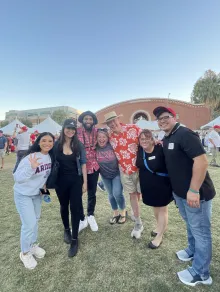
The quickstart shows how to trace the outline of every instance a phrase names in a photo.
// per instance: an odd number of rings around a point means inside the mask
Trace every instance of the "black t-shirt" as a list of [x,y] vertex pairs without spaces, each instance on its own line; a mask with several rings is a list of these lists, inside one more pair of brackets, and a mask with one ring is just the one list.
[[61,151],[58,149],[57,148],[56,154],[56,158],[59,163],[60,167],[59,168],[59,176],[73,174],[78,174],[77,164],[76,160],[76,156],[72,153],[71,155],[66,155]]
[[[174,193],[178,196],[185,199],[190,186],[192,176],[193,162],[194,164],[193,158],[197,157],[206,153],[197,134],[185,127],[180,126],[178,122],[172,131],[169,135],[164,137],[163,142],[163,147],[165,158],[165,160],[169,176]],[[207,171],[205,179],[200,189],[200,199],[207,201],[211,199],[215,196],[215,191],[213,183]]]
[[[167,169],[166,167],[164,155],[162,146],[160,145],[155,145],[155,146],[152,153],[148,153],[144,152],[144,156],[147,160],[148,167],[155,173],[156,172],[163,173],[167,173]],[[138,147],[137,155],[136,166],[140,169],[144,171],[148,172],[150,171],[146,169],[143,158],[143,149],[142,147]]]

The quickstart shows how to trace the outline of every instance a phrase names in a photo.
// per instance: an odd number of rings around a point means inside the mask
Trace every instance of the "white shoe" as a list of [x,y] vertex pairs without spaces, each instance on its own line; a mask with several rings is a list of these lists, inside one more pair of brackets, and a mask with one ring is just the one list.
[[24,255],[21,251],[20,254],[20,258],[23,263],[25,267],[25,268],[29,269],[33,269],[37,266],[37,262],[33,256],[31,252],[29,252],[26,254]]
[[88,221],[86,217],[85,217],[83,221],[80,220],[79,228],[78,233],[84,229],[88,226]]
[[87,217],[88,219],[88,224],[89,224],[92,231],[98,231],[98,226],[96,222],[95,217],[92,215],[91,215]]
[[33,244],[30,250],[31,254],[37,258],[42,258],[44,257],[46,253],[44,249],[38,246],[40,245],[37,244]]
[[131,233],[131,237],[136,237],[134,238],[139,239],[141,236],[142,231],[143,233],[144,228],[142,224],[135,224],[134,228]]

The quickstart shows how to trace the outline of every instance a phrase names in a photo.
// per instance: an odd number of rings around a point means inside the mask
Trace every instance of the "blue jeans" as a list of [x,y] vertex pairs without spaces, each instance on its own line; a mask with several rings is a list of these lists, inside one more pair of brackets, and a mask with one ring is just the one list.
[[14,197],[16,208],[20,216],[21,222],[22,222],[20,239],[21,249],[22,252],[25,253],[30,251],[31,245],[37,241],[38,233],[38,222],[40,218],[42,197],[41,195],[30,196],[22,195],[18,193],[14,192]]
[[182,217],[186,223],[188,239],[188,246],[186,250],[189,255],[193,255],[193,261],[192,266],[196,273],[200,275],[203,279],[209,277],[210,273],[210,269],[209,269],[212,256],[212,248],[211,225],[212,204],[212,200],[207,201],[201,200],[199,208],[193,208],[187,205],[187,201],[173,194],[180,213]]
[[101,176],[105,187],[108,193],[109,201],[113,210],[119,210],[117,209],[124,210],[125,208],[125,199],[123,193],[123,188],[121,182],[120,175],[117,175],[115,178],[111,179],[103,178],[105,177]]

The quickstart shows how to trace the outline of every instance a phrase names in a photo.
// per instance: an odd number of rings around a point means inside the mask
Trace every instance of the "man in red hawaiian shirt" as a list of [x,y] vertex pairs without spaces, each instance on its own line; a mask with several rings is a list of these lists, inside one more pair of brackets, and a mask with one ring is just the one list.
[[77,120],[83,125],[77,129],[78,139],[85,145],[87,164],[86,162],[87,174],[88,204],[87,211],[88,215],[87,219],[84,215],[83,206],[81,212],[81,217],[79,229],[79,233],[83,229],[87,227],[89,224],[92,231],[98,231],[98,226],[95,219],[94,214],[96,202],[96,193],[97,185],[99,174],[99,166],[96,157],[96,152],[95,147],[96,149],[97,135],[97,130],[95,126],[98,122],[97,118],[94,113],[90,111],[86,111],[81,114]]
[[119,119],[120,115],[118,115],[113,111],[105,115],[105,123],[110,129],[109,135],[110,141],[115,153],[119,163],[122,184],[125,191],[129,193],[130,197],[131,206],[135,217],[135,224],[134,228],[131,233],[132,237],[140,238],[143,230],[143,227],[140,215],[139,203],[140,195],[139,174],[136,166],[136,162],[138,143],[138,137],[141,132],[140,128],[133,124],[122,124]]

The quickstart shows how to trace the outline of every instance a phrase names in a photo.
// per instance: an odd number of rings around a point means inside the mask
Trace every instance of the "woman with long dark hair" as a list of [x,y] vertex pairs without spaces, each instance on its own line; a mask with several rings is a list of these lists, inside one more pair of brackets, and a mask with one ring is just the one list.
[[[77,125],[75,120],[71,119],[67,119],[64,123],[59,140],[54,148],[55,157],[60,166],[58,175],[56,191],[60,204],[60,211],[62,220],[64,227],[64,242],[71,245],[67,255],[71,257],[75,256],[78,250],[78,234],[80,218],[80,213],[82,209],[82,193],[87,191],[87,183],[86,160],[86,155],[84,146],[78,139],[76,129]],[[69,204],[70,206],[71,219],[72,227],[72,235],[71,232],[69,222]]]
[[22,223],[21,232],[21,247],[20,258],[26,268],[30,269],[34,269],[37,264],[35,258],[43,258],[45,254],[45,250],[39,247],[37,243],[38,231],[38,222],[40,218],[42,197],[40,193],[40,189],[45,188],[45,184],[51,170],[51,153],[54,142],[54,137],[51,133],[45,132],[38,137],[19,164],[14,174],[15,185],[14,186],[14,198],[16,207]]

